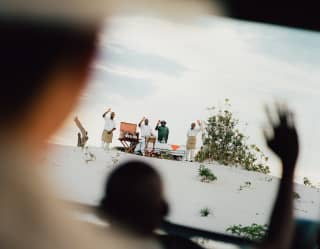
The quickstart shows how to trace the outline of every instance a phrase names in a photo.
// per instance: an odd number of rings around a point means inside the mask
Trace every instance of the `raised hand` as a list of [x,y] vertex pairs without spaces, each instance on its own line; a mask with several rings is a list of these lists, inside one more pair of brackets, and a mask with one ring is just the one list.
[[276,115],[275,120],[272,116],[269,108],[266,106],[266,112],[270,125],[272,128],[272,135],[268,136],[265,130],[265,137],[269,148],[281,159],[283,167],[283,171],[289,171],[293,172],[295,167],[299,152],[299,141],[293,118],[293,115],[284,104],[276,104]]
[[108,107],[107,112],[110,112],[111,110],[111,108],[109,108]]

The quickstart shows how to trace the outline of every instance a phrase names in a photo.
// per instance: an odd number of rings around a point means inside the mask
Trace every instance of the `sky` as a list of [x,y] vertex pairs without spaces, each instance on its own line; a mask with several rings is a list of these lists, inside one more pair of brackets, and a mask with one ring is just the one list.
[[[222,107],[225,98],[230,99],[234,116],[240,121],[239,127],[249,138],[249,142],[256,144],[270,157],[270,164],[273,175],[279,175],[279,162],[266,147],[261,130],[267,124],[263,106],[267,104],[271,105],[276,100],[285,101],[294,112],[301,141],[301,152],[298,164],[297,177],[307,176],[316,183],[320,182],[320,167],[317,166],[320,119],[320,111],[318,105],[320,94],[320,56],[320,34],[313,32],[234,20],[220,17],[201,17],[187,22],[168,20],[157,17],[129,16],[118,16],[109,20],[100,35],[100,50],[92,68],[93,72],[89,86],[82,95],[78,109],[72,114],[62,130],[51,140],[56,143],[75,145],[77,129],[71,120],[74,115],[78,116],[89,133],[89,145],[99,146],[104,122],[101,115],[110,106],[116,113],[116,121],[119,125],[121,121],[138,123],[143,115],[148,117],[152,126],[160,119],[166,119],[170,132],[169,143],[178,144],[186,144],[186,132],[192,122],[199,119],[206,120],[210,114],[206,109],[211,106]],[[116,131],[114,145],[119,145]]]

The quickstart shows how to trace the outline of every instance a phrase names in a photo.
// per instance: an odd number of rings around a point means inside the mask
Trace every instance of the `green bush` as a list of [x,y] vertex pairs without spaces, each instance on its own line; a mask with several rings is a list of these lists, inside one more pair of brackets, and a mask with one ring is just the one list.
[[255,241],[259,241],[263,240],[266,234],[268,229],[267,225],[259,225],[254,223],[250,226],[234,225],[226,229],[226,231],[238,236]]
[[299,194],[296,192],[293,193],[293,198],[296,199],[300,199],[301,198]]
[[268,159],[258,146],[253,144],[249,145],[248,142],[248,137],[241,133],[237,127],[239,122],[238,120],[234,118],[232,113],[229,109],[231,106],[228,99],[225,100],[225,106],[223,109],[217,110],[213,107],[208,109],[213,112],[207,121],[206,132],[203,137],[203,146],[194,159],[197,161],[202,162],[206,160],[211,161],[216,161],[224,165],[239,167],[239,166],[249,171],[257,171],[266,174],[270,173],[270,170],[266,163]]
[[250,181],[246,181],[244,185],[240,185],[239,190],[240,191],[246,188],[250,188],[252,184],[251,183]]
[[303,180],[304,185],[307,186],[312,187],[312,184],[310,180],[306,177],[304,177]]
[[162,153],[161,155],[161,159],[163,159],[172,160],[172,156],[167,153]]
[[198,173],[200,177],[202,182],[211,182],[217,180],[217,178],[208,167],[203,166],[205,165],[200,165],[198,171]]
[[210,209],[208,208],[202,208],[200,211],[201,218],[202,217],[206,217],[210,215],[211,213]]

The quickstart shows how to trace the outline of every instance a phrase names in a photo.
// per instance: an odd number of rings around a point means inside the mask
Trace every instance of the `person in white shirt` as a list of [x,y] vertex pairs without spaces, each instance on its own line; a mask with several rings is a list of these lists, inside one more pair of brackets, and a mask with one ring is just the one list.
[[146,143],[146,141],[148,138],[149,137],[154,136],[153,131],[153,130],[149,124],[149,120],[145,117],[143,117],[139,123],[138,125],[140,129],[140,134],[141,142],[140,149],[142,154],[144,155]]
[[194,121],[191,125],[191,127],[192,128],[188,129],[187,134],[186,153],[186,160],[189,161],[193,161],[196,147],[197,140],[197,136],[201,131],[202,130],[201,127],[202,124],[200,120],[197,121],[199,127],[196,127],[196,123]]
[[[105,124],[104,129],[102,135],[102,148],[109,150],[110,149],[110,145],[112,142],[113,137],[113,133],[116,129],[116,124],[114,120],[115,116],[115,112],[111,112],[111,111],[111,108],[109,108],[102,116],[105,120]],[[110,116],[107,116],[108,113],[111,113]]]

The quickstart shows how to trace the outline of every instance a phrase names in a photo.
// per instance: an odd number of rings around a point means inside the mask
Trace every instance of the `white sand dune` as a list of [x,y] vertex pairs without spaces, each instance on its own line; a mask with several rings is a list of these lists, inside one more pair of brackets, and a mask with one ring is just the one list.
[[[115,168],[119,162],[130,159],[136,159],[145,160],[153,164],[156,169],[161,173],[165,186],[166,196],[171,206],[169,220],[176,223],[212,231],[225,233],[226,228],[236,224],[249,225],[253,223],[262,224],[267,224],[275,196],[279,179],[275,177],[254,172],[249,172],[241,169],[212,164],[207,165],[219,179],[211,183],[201,183],[198,177],[199,163],[192,163],[141,157],[116,151],[106,152],[99,148],[92,148],[88,149],[97,157],[95,161],[86,163],[81,149],[74,147],[58,145],[54,145],[51,154],[47,159],[50,169],[51,178],[64,198],[88,204],[97,204],[101,198],[104,184],[107,176],[111,170]],[[319,213],[319,189],[312,188],[296,184],[296,191],[302,198],[295,201],[296,216],[312,220],[318,218]],[[212,211],[208,217],[201,217],[199,211],[206,206]],[[251,182],[251,186],[240,189],[247,181]]]

